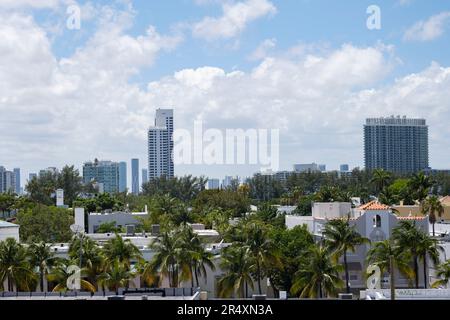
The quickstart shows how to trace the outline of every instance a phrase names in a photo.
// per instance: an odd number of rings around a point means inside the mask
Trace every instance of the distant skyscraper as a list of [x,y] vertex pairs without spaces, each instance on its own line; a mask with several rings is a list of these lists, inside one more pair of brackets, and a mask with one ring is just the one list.
[[14,168],[13,173],[14,171],[15,179],[15,193],[19,195],[21,194],[21,175],[20,168]]
[[5,167],[1,166],[0,167],[0,193],[13,192],[17,191],[16,190],[15,179],[15,173],[11,171],[7,171]]
[[157,109],[156,112],[155,123],[154,127],[151,127],[148,132],[148,166],[149,178],[150,180],[164,176],[168,178],[174,178],[173,145],[173,132],[174,128],[173,113],[173,109]]
[[220,180],[218,179],[208,179],[208,185],[207,183],[208,189],[209,190],[216,190],[220,189]]
[[340,172],[348,172],[349,170],[349,165],[347,164],[343,164],[341,165],[340,166]]
[[144,184],[148,183],[148,169],[142,169],[142,184]]
[[126,192],[127,188],[127,163],[125,162],[120,162],[119,165],[119,192]]
[[55,174],[59,173],[59,170],[55,167],[48,167],[48,168],[40,170],[39,172],[39,176],[43,176],[47,174]]
[[37,178],[37,174],[35,173],[29,173],[29,177],[28,181],[31,181],[35,178]]
[[298,164],[294,165],[294,171],[297,172],[301,173],[302,172],[316,172],[321,171],[316,163],[313,163],[309,164]]
[[136,195],[139,194],[140,187],[139,180],[139,159],[133,159],[131,160],[132,170],[132,193]]
[[324,172],[326,172],[326,165],[325,164],[322,164],[318,165],[318,167],[319,171]]
[[93,162],[86,162],[83,167],[83,179],[85,184],[90,183],[95,181],[98,184],[103,186],[103,191],[107,193],[115,193],[119,192],[120,163],[109,161],[98,161],[97,159]]
[[367,119],[364,128],[365,160],[365,167],[370,170],[377,169],[382,169],[396,173],[414,173],[425,169],[429,167],[428,132],[428,127],[425,119],[413,119],[397,117],[393,117],[386,118],[375,118]]

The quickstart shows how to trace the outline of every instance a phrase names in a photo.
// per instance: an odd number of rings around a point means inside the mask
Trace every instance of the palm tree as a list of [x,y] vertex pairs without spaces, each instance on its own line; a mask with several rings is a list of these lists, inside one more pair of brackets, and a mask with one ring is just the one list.
[[306,253],[304,257],[301,258],[298,271],[294,274],[294,281],[291,290],[292,294],[298,295],[302,298],[321,298],[335,296],[340,288],[344,285],[339,275],[342,270],[342,266],[334,263],[328,248],[322,246],[312,245]]
[[439,265],[437,269],[437,275],[440,279],[434,282],[432,285],[433,288],[437,288],[447,286],[450,280],[450,260],[447,260],[447,261]]
[[32,283],[37,279],[28,260],[26,249],[13,238],[9,238],[0,243],[0,288],[4,291],[3,285],[6,279],[8,283],[8,291],[14,291],[14,287],[19,292],[21,289],[30,291]]
[[391,188],[385,186],[379,195],[379,202],[386,205],[391,206],[399,202],[399,196],[393,192]]
[[411,179],[409,180],[408,184],[409,192],[413,195],[414,199],[419,201],[419,203],[422,203],[427,196],[428,196],[430,188],[432,187],[434,183],[430,177],[421,172],[418,173],[413,175]]
[[225,273],[218,281],[218,291],[220,297],[229,297],[237,293],[240,298],[247,297],[246,287],[247,289],[249,285],[252,290],[254,289],[252,277],[251,275],[253,262],[249,258],[249,250],[244,246],[239,246],[235,245],[225,249],[222,254],[222,259],[220,264],[221,268]]
[[418,255],[423,262],[424,282],[424,286],[426,290],[428,286],[427,268],[428,269],[427,263],[427,259],[430,258],[434,265],[439,265],[439,255],[440,257],[439,251],[443,251],[443,248],[438,245],[438,240],[431,238],[428,234],[422,233],[422,237],[418,245],[417,252]]
[[398,226],[393,229],[392,233],[392,237],[397,243],[397,244],[402,251],[410,251],[413,262],[415,278],[415,282],[416,288],[419,288],[419,256],[418,249],[421,242],[424,236],[422,232],[417,229],[415,222],[407,221],[401,221]]
[[347,257],[347,252],[356,252],[356,247],[366,243],[370,243],[369,239],[362,237],[356,230],[354,226],[352,228],[349,224],[349,220],[336,219],[338,220],[331,220],[325,225],[325,229],[323,233],[327,244],[330,250],[334,251],[334,257],[336,258],[336,262],[343,255],[345,274],[346,292],[350,293],[349,275]]
[[[48,281],[56,284],[52,292],[65,292],[69,289],[67,285],[70,276],[74,276],[75,272],[70,270],[70,266],[72,266],[73,262],[66,260],[59,260],[57,264],[51,271],[47,276]],[[80,285],[81,289],[92,292],[96,292],[96,288],[87,280],[80,278]]]
[[41,292],[46,292],[47,288],[44,285],[44,280],[48,274],[50,270],[56,263],[58,259],[56,258],[51,250],[51,246],[46,244],[44,241],[39,243],[35,243],[31,244],[28,248],[28,254],[30,258],[30,262],[31,266],[38,268],[39,274],[39,280],[40,288]]
[[197,234],[193,232],[192,227],[186,226],[181,229],[181,235],[179,240],[181,241],[181,246],[183,246],[184,250],[182,250],[185,263],[189,265],[190,274],[189,276],[192,282],[192,287],[194,287],[194,279],[197,286],[199,286],[199,275],[206,277],[206,269],[207,265],[213,272],[215,270],[215,266],[212,260],[214,256],[211,252],[206,251],[205,248]]
[[[102,251],[95,241],[88,237],[74,237],[70,243],[69,252],[69,256],[73,262],[82,267],[88,281],[95,286],[97,286],[97,278],[99,274],[101,274],[106,266],[106,261]],[[80,242],[82,247],[80,253]]]
[[247,240],[246,238],[245,245],[247,246],[255,264],[256,272],[256,276],[258,287],[259,294],[263,294],[262,293],[261,281],[263,272],[269,268],[270,266],[279,265],[280,263],[279,255],[276,247],[274,243],[270,238],[266,229],[262,225],[257,222],[252,222],[247,225],[246,230]]
[[158,270],[162,276],[168,278],[170,287],[175,288],[179,286],[180,271],[184,275],[188,274],[190,270],[188,265],[182,262],[183,249],[180,245],[180,241],[178,239],[178,235],[173,232],[164,232],[161,236],[152,243],[151,248],[154,250],[155,254],[150,262],[148,263],[144,269],[143,276],[145,277],[153,274]]
[[386,241],[376,242],[372,248],[368,251],[367,258],[368,262],[378,266],[382,273],[387,272],[390,274],[391,299],[395,301],[395,269],[398,269],[401,273],[405,275],[410,279],[414,277],[414,272],[409,265],[410,257],[410,253],[399,246],[391,240],[384,240]]
[[123,237],[116,233],[116,236],[108,241],[103,247],[103,253],[107,262],[112,264],[117,259],[129,269],[133,259],[137,260],[141,259],[142,255],[139,249],[128,239],[124,240]]
[[391,180],[392,175],[388,172],[383,169],[375,169],[372,174],[372,178],[370,182],[374,184],[378,193],[379,193],[388,185],[390,180]]
[[422,212],[424,215],[428,214],[429,216],[429,221],[432,225],[433,231],[433,238],[435,235],[435,224],[437,220],[436,214],[441,218],[444,212],[444,208],[442,204],[437,196],[432,196],[423,201]]
[[129,271],[129,266],[119,261],[118,257],[103,273],[99,275],[98,279],[100,285],[110,288],[108,289],[114,291],[118,295],[120,288],[124,287],[128,287],[129,283],[135,276],[133,272]]

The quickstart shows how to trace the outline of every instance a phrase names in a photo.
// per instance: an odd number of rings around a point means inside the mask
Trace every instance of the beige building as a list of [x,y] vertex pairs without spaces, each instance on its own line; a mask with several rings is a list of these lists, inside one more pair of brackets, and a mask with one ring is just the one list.
[[[393,210],[398,216],[403,217],[422,217],[424,216],[421,210],[421,209],[420,205],[405,205],[401,204],[392,207]],[[444,213],[441,218],[443,223],[444,222],[449,223],[450,221],[450,196],[447,196],[440,199],[440,200],[444,208]]]

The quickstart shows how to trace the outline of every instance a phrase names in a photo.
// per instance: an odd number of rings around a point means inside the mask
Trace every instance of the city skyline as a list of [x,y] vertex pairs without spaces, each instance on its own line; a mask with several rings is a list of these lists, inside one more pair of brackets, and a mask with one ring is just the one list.
[[[0,87],[0,134],[1,164],[9,169],[21,167],[21,181],[26,182],[29,173],[50,166],[60,167],[73,163],[79,170],[84,160],[97,158],[120,161],[138,158],[144,168],[147,164],[146,134],[157,108],[169,106],[174,109],[177,128],[189,130],[196,120],[202,120],[207,128],[280,129],[280,170],[289,170],[294,163],[326,163],[329,169],[337,169],[341,163],[363,167],[364,159],[361,150],[364,144],[361,127],[366,118],[401,114],[413,118],[425,118],[430,127],[430,167],[448,169],[449,129],[445,123],[450,119],[449,91],[450,83],[449,31],[447,27],[449,8],[447,4],[422,1],[381,1],[377,3],[381,11],[381,30],[367,29],[369,1],[351,1],[341,4],[322,1],[281,3],[267,0],[237,1],[170,1],[166,3],[153,3],[146,1],[98,2],[78,1],[82,15],[80,29],[67,29],[67,0],[43,1],[38,0],[0,3],[1,30],[11,41],[5,43],[0,66],[10,71]],[[175,173],[221,177],[227,174],[246,176],[258,171],[257,166],[178,166]],[[236,24],[227,25],[235,8],[243,8],[248,14]],[[217,36],[208,32],[208,22],[217,27]],[[169,10],[175,4],[180,11]]]

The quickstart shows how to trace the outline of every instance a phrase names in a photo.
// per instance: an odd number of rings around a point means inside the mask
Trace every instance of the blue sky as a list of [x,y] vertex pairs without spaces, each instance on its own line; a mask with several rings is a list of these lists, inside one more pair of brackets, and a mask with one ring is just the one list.
[[[448,130],[445,124],[450,118],[449,99],[445,89],[450,89],[450,3],[446,1],[405,0],[377,1],[353,0],[342,1],[320,0],[202,0],[136,1],[6,0],[0,6],[0,32],[10,39],[0,49],[0,111],[10,120],[0,131],[5,138],[0,144],[5,153],[0,163],[8,167],[22,166],[24,176],[43,167],[72,163],[80,168],[83,161],[96,157],[120,161],[138,157],[146,166],[145,133],[158,106],[174,105],[178,126],[189,129],[195,119],[203,119],[208,127],[222,129],[231,127],[256,128],[276,128],[281,130],[280,169],[289,169],[293,163],[311,162],[326,163],[330,169],[338,168],[340,162],[362,167],[362,123],[367,116],[388,116],[395,113],[427,118],[430,125],[430,165],[439,168],[448,168]],[[206,174],[212,177],[222,177],[228,174],[250,175],[259,168],[254,166],[178,166],[177,174]],[[67,17],[66,10],[72,4],[81,8],[81,30],[70,30],[65,27]],[[367,7],[375,4],[381,9],[381,30],[370,30],[366,27]],[[28,129],[11,132],[11,127],[20,128],[24,123]],[[9,77],[17,77],[17,81],[1,85]],[[20,151],[10,147],[18,143],[25,145]],[[21,47],[22,43],[30,43],[29,48]],[[79,138],[85,134],[89,142]],[[48,131],[42,122],[53,128]],[[245,8],[245,13],[235,8]]]

